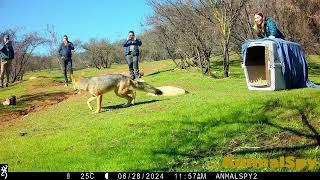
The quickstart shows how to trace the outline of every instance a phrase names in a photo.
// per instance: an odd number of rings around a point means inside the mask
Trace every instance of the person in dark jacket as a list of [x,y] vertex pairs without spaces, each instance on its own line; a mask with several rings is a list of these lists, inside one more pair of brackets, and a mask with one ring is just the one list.
[[9,77],[12,65],[12,59],[14,59],[14,50],[12,45],[12,41],[10,41],[9,35],[5,35],[1,44],[0,42],[0,79],[1,81],[0,88],[3,88],[4,86],[4,75],[6,75],[6,82],[5,86],[8,87],[9,83]]
[[265,17],[261,12],[257,12],[259,13],[255,13],[254,16],[255,20],[253,29],[255,30],[256,34],[259,38],[278,38],[282,39],[286,38],[284,36],[278,28],[276,23],[273,19],[269,17]]
[[130,78],[134,80],[134,79],[139,80],[140,76],[139,69],[138,60],[139,62],[139,48],[142,44],[141,40],[137,39],[133,31],[129,31],[129,34],[127,40],[124,41],[123,46],[125,49],[125,54],[127,62],[129,66],[130,76]]
[[69,70],[70,74],[73,74],[72,56],[72,50],[74,50],[74,45],[68,40],[68,36],[66,35],[64,35],[63,38],[63,42],[60,46],[58,52],[60,56],[63,67],[63,71],[65,80],[65,86],[68,86],[69,80],[68,82],[67,71],[69,65]]

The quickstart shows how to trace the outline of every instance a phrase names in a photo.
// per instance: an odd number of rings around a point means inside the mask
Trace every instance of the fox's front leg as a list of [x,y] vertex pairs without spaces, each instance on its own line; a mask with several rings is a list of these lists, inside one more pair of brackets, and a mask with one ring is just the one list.
[[96,99],[98,98],[96,96],[92,96],[94,97],[90,97],[87,101],[87,104],[90,110],[93,110],[92,106],[90,105],[90,101],[91,102]]
[[102,99],[102,95],[98,95],[100,96],[97,96],[97,108],[95,113],[100,113],[101,109]]

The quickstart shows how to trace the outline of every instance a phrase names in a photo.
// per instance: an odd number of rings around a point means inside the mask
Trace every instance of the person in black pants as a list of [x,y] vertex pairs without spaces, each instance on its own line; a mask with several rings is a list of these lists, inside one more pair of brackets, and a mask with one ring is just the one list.
[[139,48],[142,44],[141,40],[136,38],[134,33],[133,31],[129,31],[129,33],[128,37],[126,41],[124,41],[123,46],[125,49],[125,54],[127,62],[129,66],[130,74],[130,78],[134,80],[139,80],[140,76],[139,69],[138,60],[139,62]]
[[63,71],[65,80],[65,86],[68,86],[69,81],[68,80],[67,73],[67,69],[69,65],[69,70],[70,74],[73,74],[72,56],[72,52],[70,51],[74,50],[74,46],[69,40],[68,42],[68,37],[69,36],[65,35],[63,37],[63,42],[60,46],[58,52],[60,56],[63,67]]

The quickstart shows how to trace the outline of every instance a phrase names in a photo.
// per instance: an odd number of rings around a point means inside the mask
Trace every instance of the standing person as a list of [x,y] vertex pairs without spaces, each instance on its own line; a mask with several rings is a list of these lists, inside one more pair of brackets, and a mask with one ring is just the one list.
[[133,79],[139,80],[140,76],[139,69],[138,60],[139,62],[139,48],[142,44],[141,40],[137,39],[133,31],[129,31],[128,37],[126,41],[124,41],[123,46],[125,48],[125,52],[126,60],[129,66],[130,75],[131,79],[135,80]]
[[70,74],[73,74],[72,56],[72,52],[70,51],[74,50],[74,45],[68,40],[68,36],[66,35],[63,36],[63,41],[60,46],[58,52],[60,56],[62,63],[63,67],[63,71],[65,80],[65,86],[68,86],[69,81],[68,80],[67,73],[67,69],[69,66],[69,70]]
[[260,12],[256,13],[254,15],[255,20],[253,29],[254,29],[256,33],[259,38],[279,38],[284,39],[284,35],[282,33],[278,28],[276,23],[273,19],[269,17],[266,17]]
[[12,59],[14,59],[14,51],[12,45],[12,41],[10,41],[9,35],[5,35],[3,39],[3,41],[0,45],[0,77],[1,81],[0,88],[3,88],[4,86],[4,75],[6,75],[6,82],[5,86],[8,87],[9,83],[9,77],[11,69],[12,63]]

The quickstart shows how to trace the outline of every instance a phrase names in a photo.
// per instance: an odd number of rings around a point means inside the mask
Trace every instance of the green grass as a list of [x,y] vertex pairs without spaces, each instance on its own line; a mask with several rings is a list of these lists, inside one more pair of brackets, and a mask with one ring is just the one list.
[[[226,79],[220,78],[205,77],[197,69],[179,70],[169,70],[175,67],[171,61],[148,62],[140,66],[152,75],[143,77],[145,81],[156,86],[171,85],[187,89],[190,93],[183,96],[171,97],[151,97],[142,92],[137,93],[137,105],[126,108],[119,108],[119,104],[125,103],[125,99],[117,98],[113,93],[105,94],[103,101],[104,108],[108,111],[98,114],[92,114],[85,103],[89,95],[85,93],[70,96],[67,100],[32,113],[17,120],[3,122],[0,126],[0,162],[9,164],[10,171],[244,171],[292,171],[288,169],[269,169],[257,168],[253,169],[223,168],[221,164],[225,156],[248,158],[278,158],[282,156],[294,156],[298,158],[314,158],[319,157],[320,153],[318,149],[319,140],[320,91],[316,89],[300,89],[269,92],[248,91],[238,57],[234,56],[232,63],[230,77]],[[54,71],[49,74],[45,71],[28,74],[26,79],[32,76],[42,76],[41,82],[46,87],[40,87],[39,82],[34,80],[27,80],[8,89],[0,91],[0,100],[11,94],[19,96],[31,94],[35,97],[40,93],[47,92],[56,93],[60,92],[67,93],[73,90],[60,85],[52,86],[58,81],[63,81],[59,71]],[[320,62],[320,56],[310,56],[310,80],[320,84],[319,70]],[[102,70],[86,69],[76,73],[88,76],[128,70],[126,65],[116,65],[112,69]],[[220,67],[215,66],[212,73],[217,77],[222,75]],[[22,109],[31,105],[26,102],[18,107]],[[219,58],[214,58],[212,64],[219,64]],[[242,147],[261,147],[258,149],[247,149]],[[26,136],[21,136],[19,132],[26,132]],[[8,113],[8,108],[2,114]]]

